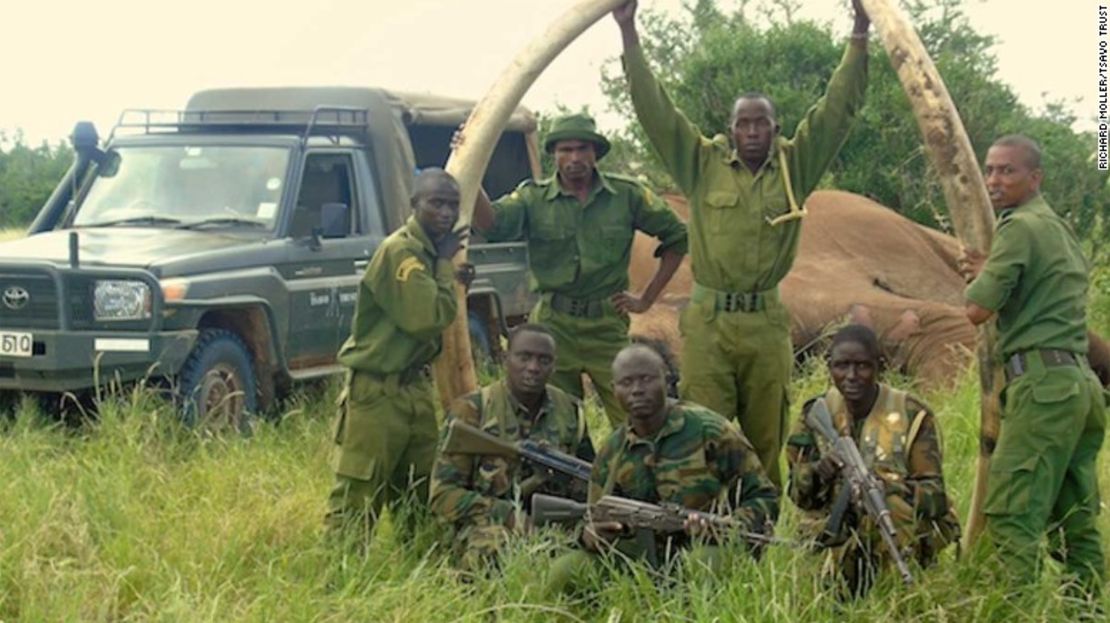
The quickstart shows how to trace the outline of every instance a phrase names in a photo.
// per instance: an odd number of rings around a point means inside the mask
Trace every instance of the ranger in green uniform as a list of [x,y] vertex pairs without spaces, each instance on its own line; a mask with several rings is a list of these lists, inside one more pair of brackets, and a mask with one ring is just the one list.
[[1039,573],[1039,543],[1047,530],[1052,553],[1091,595],[1101,591],[1105,565],[1096,522],[1099,506],[1096,460],[1105,433],[1105,407],[1102,387],[1087,363],[1086,309],[1089,265],[1070,226],[1050,208],[1038,191],[1042,177],[1040,147],[1027,137],[1012,134],[996,140],[985,157],[985,179],[990,198],[999,218],[988,258],[966,250],[961,262],[965,276],[974,277],[966,292],[968,318],[977,326],[997,315],[998,347],[1007,381],[1002,394],[1003,414],[999,439],[991,460],[985,505],[987,535],[998,551],[1005,570],[1021,581],[1033,581]]
[[[942,452],[938,423],[927,407],[919,400],[878,380],[881,364],[880,346],[874,332],[860,325],[848,325],[834,335],[827,365],[834,386],[824,396],[837,433],[853,437],[868,468],[882,481],[899,539],[899,546],[910,551],[921,566],[933,563],[939,550],[958,539],[959,523],[946,493],[942,469]],[[879,569],[891,563],[877,530],[865,513],[852,507],[851,492],[840,477],[841,460],[833,454],[830,443],[806,423],[805,414],[816,399],[808,401],[787,442],[786,453],[790,470],[790,499],[803,511],[802,530],[829,549],[848,594],[859,597],[869,590]]]
[[326,524],[334,529],[357,517],[369,535],[381,507],[402,495],[410,487],[416,487],[417,496],[425,500],[438,434],[429,365],[440,349],[440,335],[456,316],[457,306],[453,284],[456,275],[451,260],[462,244],[460,235],[452,231],[459,213],[459,189],[454,179],[441,169],[424,169],[415,179],[412,200],[414,215],[377,248],[361,282],[351,335],[339,352],[339,361],[350,369],[335,427],[333,465],[337,482],[330,495]]
[[[674,274],[687,250],[686,227],[662,200],[634,180],[599,171],[595,163],[611,148],[607,139],[596,132],[594,120],[583,113],[556,118],[545,140],[545,149],[554,155],[557,173],[554,177],[537,182],[528,181],[492,205],[482,192],[475,206],[474,227],[490,241],[527,239],[532,287],[542,295],[530,320],[548,326],[556,337],[559,356],[552,384],[577,397],[583,398],[582,373],[589,375],[614,428],[624,419],[611,390],[610,366],[615,354],[628,343],[629,313],[641,313],[649,309]],[[636,296],[626,291],[633,236],[638,229],[660,240],[656,255],[661,258],[660,267],[642,295]]]
[[726,417],[737,418],[776,486],[782,484],[778,459],[785,433],[789,377],[794,362],[789,333],[789,316],[779,297],[778,284],[790,270],[797,251],[801,226],[798,208],[817,184],[847,136],[853,116],[862,104],[866,83],[867,35],[869,21],[858,5],[852,39],[823,96],[799,124],[792,140],[780,137],[772,102],[763,94],[742,95],[734,105],[729,137],[706,138],[675,107],[651,73],[638,41],[634,0],[613,12],[623,37],[625,70],[639,121],[674,180],[690,201],[690,251],[695,282],[691,301],[680,320],[684,343],[680,393],[683,399],[702,404]]
[[[591,504],[607,494],[658,504],[675,504],[689,509],[728,515],[738,520],[740,529],[754,533],[769,534],[778,515],[778,491],[767,478],[752,447],[737,426],[700,405],[674,401],[666,397],[666,366],[658,353],[646,345],[634,344],[623,349],[613,363],[614,389],[630,420],[610,435],[594,461],[589,494]],[[685,551],[695,538],[715,538],[695,522],[689,522],[686,535],[657,535],[646,540],[626,533],[624,525],[590,522],[583,531],[582,543],[589,551],[602,552],[612,547],[656,565],[664,563],[668,554]],[[585,552],[574,552],[555,561],[550,578],[549,591],[558,592],[568,587],[594,560]],[[698,547],[695,557],[713,568],[719,562],[715,545]],[[717,538],[730,538],[726,533]]]
[[[506,378],[456,400],[448,410],[446,426],[456,419],[496,436],[515,441],[531,439],[592,463],[595,453],[578,400],[546,383],[555,369],[556,349],[554,336],[544,326],[525,323],[513,329],[505,358]],[[448,453],[443,451],[447,431],[445,427],[431,482],[431,510],[441,519],[453,526],[453,541],[461,555],[463,567],[476,572],[484,562],[493,558],[499,545],[515,530],[523,530],[526,525],[518,510],[527,511],[533,492],[585,500],[586,484],[555,477],[503,457]]]

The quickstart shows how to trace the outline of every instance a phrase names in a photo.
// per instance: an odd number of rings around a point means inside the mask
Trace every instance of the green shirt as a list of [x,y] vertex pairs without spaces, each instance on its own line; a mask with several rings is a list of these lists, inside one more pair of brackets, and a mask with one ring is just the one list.
[[969,301],[997,313],[998,353],[1007,358],[1015,353],[1032,349],[1060,349],[1084,355],[1088,349],[1085,313],[1087,298],[1089,265],[1069,224],[1051,209],[1041,196],[1037,195],[1022,205],[1002,212],[994,233],[989,257],[980,274],[967,288],[966,296]]
[[633,104],[643,128],[672,177],[690,201],[690,249],[695,282],[714,289],[735,292],[756,292],[773,288],[788,274],[796,255],[802,221],[793,219],[771,227],[769,220],[786,213],[789,209],[779,151],[783,151],[789,172],[789,180],[797,205],[801,207],[844,142],[856,111],[862,106],[867,78],[865,45],[850,45],[831,78],[826,93],[801,120],[792,139],[777,138],[764,165],[754,175],[740,160],[723,134],[709,140],[676,108],[653,76],[639,46],[627,50],[623,58]]
[[563,190],[555,177],[537,182],[525,181],[513,192],[494,202],[495,224],[490,230],[483,233],[490,242],[527,239],[532,289],[541,292],[555,292],[572,298],[589,299],[602,298],[626,289],[633,237],[637,229],[662,241],[656,255],[666,248],[685,255],[687,247],[686,227],[663,200],[633,180],[598,171],[585,205],[572,194]]
[[440,335],[456,316],[457,303],[453,285],[455,269],[449,260],[438,259],[434,245],[414,217],[410,217],[405,225],[386,238],[376,250],[360,284],[356,309],[352,324],[352,333],[339,351],[338,360],[349,368],[383,375],[397,373],[431,362],[440,349]]
[[443,520],[461,525],[504,524],[514,509],[514,498],[519,489],[522,495],[538,492],[563,497],[584,497],[585,484],[545,476],[541,471],[502,456],[443,453],[452,420],[456,419],[496,436],[513,440],[528,439],[543,442],[553,448],[591,462],[595,454],[578,400],[549,384],[542,407],[534,417],[512,394],[506,380],[502,379],[481,390],[458,399],[448,409],[440,443],[440,448],[431,477],[430,508]]
[[693,510],[726,513],[740,520],[749,531],[764,532],[768,522],[774,523],[778,514],[778,492],[764,472],[754,449],[739,428],[719,415],[695,403],[671,403],[663,427],[651,438],[640,438],[627,423],[614,431],[603,445],[595,460],[590,484],[589,501],[594,502],[608,494],[654,503],[677,504]]

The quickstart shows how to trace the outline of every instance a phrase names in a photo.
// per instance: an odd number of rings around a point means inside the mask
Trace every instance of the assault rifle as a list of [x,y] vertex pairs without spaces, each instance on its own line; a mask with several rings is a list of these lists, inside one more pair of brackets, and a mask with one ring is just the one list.
[[559,497],[537,493],[532,496],[531,515],[534,526],[574,523],[584,520],[587,514],[592,522],[617,522],[627,530],[639,530],[643,529],[666,534],[684,532],[687,519],[691,517],[704,521],[711,527],[726,533],[739,536],[754,545],[779,544],[794,544],[789,541],[772,536],[740,529],[740,522],[730,517],[688,509],[674,504],[658,505],[611,495],[602,496],[595,504],[590,505]]
[[872,519],[877,527],[884,543],[893,560],[904,583],[908,585],[913,583],[913,577],[896,541],[897,534],[890,511],[886,504],[882,483],[867,467],[854,440],[849,436],[840,436],[832,422],[832,418],[824,398],[818,398],[805,415],[806,424],[827,440],[833,447],[832,456],[840,464],[845,490]]
[[531,440],[512,442],[498,437],[458,420],[453,420],[449,427],[443,452],[450,453],[481,455],[492,455],[527,461],[546,470],[589,482],[592,465],[588,462]]

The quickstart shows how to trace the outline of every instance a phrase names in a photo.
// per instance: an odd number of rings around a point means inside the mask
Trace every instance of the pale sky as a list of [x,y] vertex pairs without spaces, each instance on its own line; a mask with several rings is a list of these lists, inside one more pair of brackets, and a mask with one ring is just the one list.
[[[574,0],[317,0],[306,2],[275,2],[271,0],[191,0],[183,3],[154,0],[102,0],[98,2],[6,0],[0,3],[0,81],[0,129],[22,128],[31,141],[66,137],[76,120],[94,120],[104,137],[123,108],[181,109],[190,94],[200,89],[225,86],[324,85],[368,85],[473,98],[479,98],[514,56]],[[1097,98],[1097,0],[967,0],[967,11],[976,30],[998,36],[999,77],[1014,87],[1024,103],[1039,108],[1045,92],[1052,98],[1082,99],[1071,108],[1085,121],[1095,117]],[[607,113],[599,87],[601,66],[620,52],[619,32],[611,18],[605,17],[562,54],[527,93],[524,103],[535,110],[549,110],[559,103],[575,108],[585,104],[599,114],[603,131],[615,129],[621,120]],[[827,22],[846,34],[851,22],[847,0],[805,0],[800,16]],[[641,0],[639,7],[679,13],[683,0]],[[735,0],[719,0],[724,8],[735,7]]]

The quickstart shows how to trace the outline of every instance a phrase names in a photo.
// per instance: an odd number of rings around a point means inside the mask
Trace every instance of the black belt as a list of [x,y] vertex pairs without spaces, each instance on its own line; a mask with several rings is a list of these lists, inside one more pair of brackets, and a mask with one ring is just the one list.
[[1069,351],[1054,349],[1036,349],[1016,353],[1006,360],[1004,367],[1004,371],[1007,383],[1027,373],[1030,367],[1028,359],[1031,355],[1038,356],[1044,367],[1080,366],[1076,355]]
[[717,311],[732,312],[743,312],[750,313],[765,310],[767,306],[768,297],[773,295],[777,301],[778,291],[773,288],[768,290],[751,292],[730,292],[707,287],[695,282],[692,294],[693,300],[697,301],[712,298],[714,302],[714,307]]
[[765,309],[765,298],[761,293],[755,292],[748,293],[734,292],[722,292],[717,295],[716,307],[719,311],[732,312],[747,312],[749,313]]
[[599,318],[605,315],[605,303],[607,299],[603,298],[597,299],[577,299],[554,293],[550,294],[549,303],[552,309],[575,317],[584,318]]

